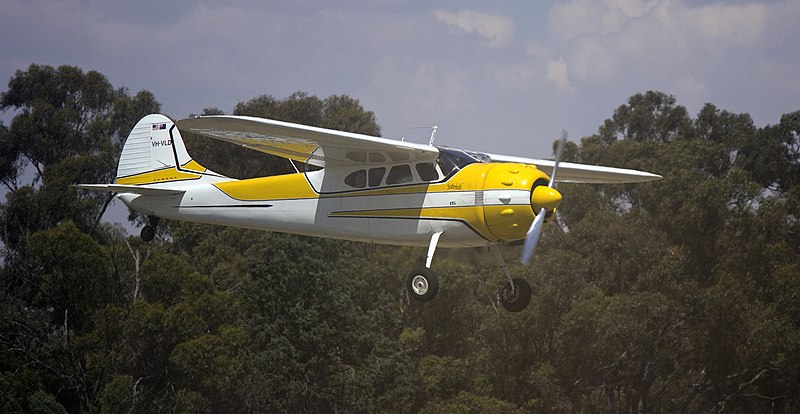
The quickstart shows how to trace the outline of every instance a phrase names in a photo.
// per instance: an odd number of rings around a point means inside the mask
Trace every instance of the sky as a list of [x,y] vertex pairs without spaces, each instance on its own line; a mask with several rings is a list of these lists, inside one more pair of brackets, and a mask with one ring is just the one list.
[[277,1],[236,0],[232,1],[2,0],[0,19],[0,78],[3,91],[16,70],[25,70],[31,63],[57,65],[67,64],[104,73],[115,87],[125,86],[133,93],[146,88],[155,94],[165,114],[177,119],[213,106],[230,113],[235,104],[267,93],[281,99],[299,90],[324,98],[332,94],[348,94],[376,113],[384,137],[427,143],[431,125],[439,125],[436,143],[475,150],[533,157],[549,157],[552,142],[564,128],[574,141],[591,134],[631,95],[653,89],[668,93],[695,115],[707,101],[726,111],[750,113],[758,127],[779,122],[781,115],[800,108],[800,1],[581,0],[480,2],[476,1],[331,1],[313,0]]

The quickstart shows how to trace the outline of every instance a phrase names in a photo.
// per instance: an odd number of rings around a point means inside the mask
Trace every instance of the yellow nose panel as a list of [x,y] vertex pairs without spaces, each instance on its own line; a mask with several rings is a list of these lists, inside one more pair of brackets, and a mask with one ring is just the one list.
[[[535,167],[522,164],[510,164],[498,163],[487,165],[483,187],[484,192],[495,192],[492,199],[482,206],[488,238],[494,241],[506,241],[523,239],[533,220],[534,215],[528,200],[529,196],[522,199],[511,197],[519,191],[530,191],[533,184],[537,179],[547,179],[546,175]],[[499,193],[495,190],[504,190]]]
[[[531,165],[511,163],[491,163],[489,164],[472,164],[463,169],[459,174],[463,174],[470,169],[481,174],[475,176],[475,184],[469,188],[482,188],[483,197],[478,202],[476,193],[476,206],[483,210],[483,222],[470,223],[474,228],[481,229],[481,233],[488,241],[510,241],[524,239],[527,231],[530,227],[536,215],[543,207],[552,212],[559,204],[562,197],[558,191],[544,186],[536,186],[532,192],[532,188],[537,182],[548,182],[549,178],[545,173]],[[552,216],[545,223],[552,220]]]
[[531,202],[535,212],[543,208],[549,211],[555,209],[562,200],[562,195],[555,189],[545,186],[537,186],[534,190],[531,196]]

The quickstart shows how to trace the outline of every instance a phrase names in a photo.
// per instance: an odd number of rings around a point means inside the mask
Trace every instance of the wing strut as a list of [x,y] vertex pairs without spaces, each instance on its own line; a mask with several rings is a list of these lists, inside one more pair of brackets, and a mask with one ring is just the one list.
[[299,173],[300,172],[295,163],[291,158],[287,158],[296,172],[297,173]]

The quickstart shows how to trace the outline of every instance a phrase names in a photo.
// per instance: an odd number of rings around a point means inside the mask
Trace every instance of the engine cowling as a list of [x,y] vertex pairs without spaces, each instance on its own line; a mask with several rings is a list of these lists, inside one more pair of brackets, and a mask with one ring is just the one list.
[[483,196],[483,210],[485,223],[488,230],[497,241],[512,241],[524,239],[526,234],[532,223],[536,213],[545,208],[547,214],[551,216],[561,201],[561,194],[555,189],[548,187],[549,177],[543,172],[532,165],[509,163],[493,163],[486,169]]

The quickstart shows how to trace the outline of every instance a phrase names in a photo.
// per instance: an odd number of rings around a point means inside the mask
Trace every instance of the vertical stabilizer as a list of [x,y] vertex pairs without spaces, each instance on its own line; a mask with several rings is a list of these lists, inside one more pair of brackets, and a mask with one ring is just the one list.
[[224,177],[210,171],[203,167],[191,158],[186,148],[180,133],[173,122],[166,116],[158,114],[152,114],[144,117],[134,126],[125,143],[119,161],[116,180],[116,184],[133,185],[192,180],[217,180]]

